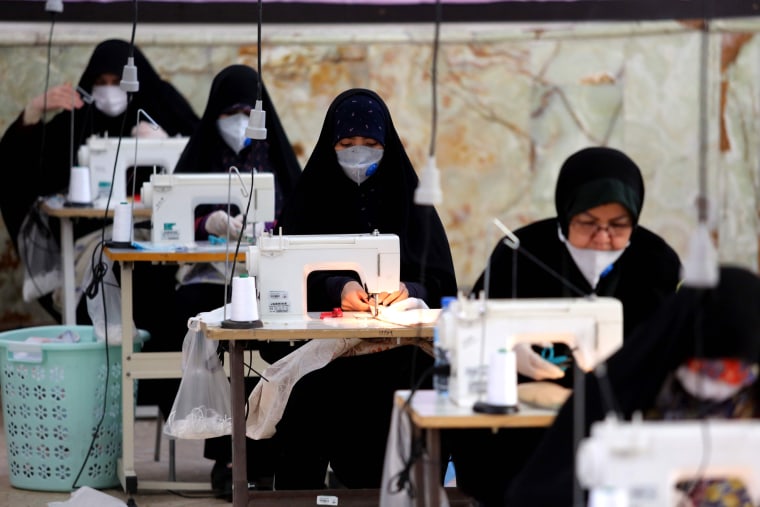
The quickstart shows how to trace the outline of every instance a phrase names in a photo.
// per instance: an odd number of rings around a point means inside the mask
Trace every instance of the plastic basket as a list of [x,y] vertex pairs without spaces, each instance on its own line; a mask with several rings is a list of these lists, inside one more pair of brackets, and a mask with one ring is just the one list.
[[[16,488],[45,491],[71,491],[83,485],[98,489],[118,486],[117,460],[121,457],[122,421],[121,380],[121,345],[108,346],[108,362],[104,343],[95,341],[92,326],[42,326],[19,329],[0,333],[0,382],[2,386],[2,402],[10,484]],[[77,333],[81,339],[76,343],[28,343],[30,337],[53,338],[66,331]],[[146,331],[140,331],[135,343],[136,351],[149,336]]]

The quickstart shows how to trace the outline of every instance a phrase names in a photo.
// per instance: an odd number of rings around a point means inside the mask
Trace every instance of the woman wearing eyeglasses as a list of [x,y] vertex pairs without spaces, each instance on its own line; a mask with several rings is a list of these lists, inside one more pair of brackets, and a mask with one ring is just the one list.
[[[521,242],[517,253],[501,239],[491,253],[488,265],[474,285],[473,294],[478,296],[487,286],[489,298],[540,298],[579,297],[593,294],[619,299],[623,305],[624,340],[639,323],[647,319],[678,286],[681,267],[679,257],[663,238],[639,224],[644,198],[644,184],[640,169],[627,155],[618,150],[604,147],[589,147],[572,154],[561,166],[555,190],[556,216],[538,221],[518,229],[514,232]],[[545,431],[539,428],[517,430],[512,429],[493,434],[488,429],[451,432],[444,437],[451,442],[458,487],[485,506],[504,504],[504,490],[512,477],[519,471]],[[516,346],[519,381],[552,380],[566,387],[573,385],[570,376],[529,345]],[[485,449],[500,454],[499,466],[486,465]]]

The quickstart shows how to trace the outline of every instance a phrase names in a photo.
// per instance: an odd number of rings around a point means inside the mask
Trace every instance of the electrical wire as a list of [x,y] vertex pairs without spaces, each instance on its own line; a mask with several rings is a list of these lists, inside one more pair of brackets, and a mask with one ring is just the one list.
[[[56,16],[56,12],[54,10],[51,14],[51,22],[47,46],[47,57],[46,68],[43,98],[42,125],[41,144],[40,146],[39,173],[41,177],[44,173],[44,160],[46,132],[47,100],[47,93],[49,89],[50,70],[52,58],[52,42]],[[72,109],[71,113],[72,117],[74,113]]]
[[[106,359],[106,376],[103,411],[94,432],[90,445],[90,450],[92,450],[96,438],[99,433],[106,412],[108,395],[108,380],[110,376],[110,369],[108,323],[105,278],[108,268],[103,259],[104,253],[106,226],[108,222],[108,214],[114,186],[118,159],[122,138],[128,115],[124,112],[120,129],[112,173],[111,184],[103,216],[103,225],[101,229],[101,239],[99,245],[94,249],[91,261],[92,281],[84,291],[88,298],[95,299],[99,291],[103,301],[104,343]],[[129,56],[133,58],[134,50],[134,42],[137,20],[137,0],[133,1],[134,13]],[[73,488],[74,490],[86,463],[86,458],[74,482]],[[133,94],[128,92],[127,110],[132,101]],[[134,503],[130,491],[130,503]],[[73,148],[73,135],[72,137],[72,150]]]
[[257,35],[257,70],[259,77],[257,85],[257,100],[261,101],[263,93],[263,82],[261,72],[262,65],[261,64],[261,44],[262,40],[261,36],[262,28],[263,4],[262,0],[258,0],[258,12]]
[[[408,456],[404,447],[404,436],[402,424],[397,426],[397,432],[398,454],[401,458],[403,465],[402,469],[398,473],[391,477],[387,486],[389,492],[394,493],[405,490],[410,498],[415,498],[415,489],[412,479],[412,467],[424,454],[425,447],[422,438],[415,438],[412,431],[411,437],[411,444]],[[427,369],[413,385],[406,400],[398,413],[404,415],[411,421],[411,417],[409,408],[416,392],[420,387],[432,374],[434,370],[434,366]]]
[[[29,235],[21,232],[25,230],[32,231],[35,227],[48,238],[54,238],[54,234],[48,226],[47,221],[43,219],[38,200],[32,206],[29,211],[31,218],[28,224],[24,223],[19,235],[25,245],[24,252],[24,266],[37,294],[42,292],[31,270],[32,262],[31,255],[40,245],[36,244],[37,236],[28,241]],[[40,178],[44,178],[44,161],[47,121],[47,94],[49,89],[50,73],[52,58],[52,43],[57,11],[50,11],[51,24],[47,44],[47,52],[46,67],[43,94],[43,104],[41,120],[42,124],[39,154],[39,163],[37,171]],[[74,112],[72,109],[72,135],[73,137],[73,122]]]
[[440,26],[442,18],[442,5],[441,0],[436,0],[435,23],[433,46],[431,78],[432,102],[431,127],[431,136],[429,150],[429,156],[434,158],[435,154],[437,131],[437,65],[439,48],[440,32]]
[[133,20],[131,34],[129,49],[129,57],[133,58],[134,56],[135,36],[138,17],[138,0],[133,0]]
[[[406,450],[403,445],[402,425],[399,425],[399,447],[397,451],[404,465],[401,471],[391,478],[387,486],[391,492],[398,492],[405,490],[410,498],[415,498],[416,492],[411,479],[411,469],[413,465],[424,453],[424,442],[420,439],[412,437],[412,444],[409,451],[409,455],[405,456]],[[437,0],[436,4],[431,76],[432,100],[431,129],[431,138],[429,150],[430,157],[435,156],[435,145],[437,125],[437,64],[442,12],[441,0]],[[419,388],[433,373],[435,365],[427,369],[419,378],[415,380],[416,373],[415,369],[418,347],[415,347],[412,359],[412,367],[410,371],[410,381],[411,389],[401,412],[410,417],[407,410]],[[426,268],[429,252],[431,227],[426,227],[424,231],[423,249],[420,261],[420,270],[419,283],[424,286],[426,277]],[[435,208],[431,206],[425,206],[427,218],[424,222],[433,223]],[[417,339],[421,339],[421,330]]]

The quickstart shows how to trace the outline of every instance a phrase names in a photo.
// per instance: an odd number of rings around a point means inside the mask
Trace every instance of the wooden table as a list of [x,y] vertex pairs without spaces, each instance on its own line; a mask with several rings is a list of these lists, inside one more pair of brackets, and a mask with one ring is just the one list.
[[[244,366],[243,362],[244,340],[273,340],[286,341],[304,339],[361,338],[395,338],[401,343],[421,338],[432,339],[434,326],[430,324],[415,326],[402,326],[368,318],[355,319],[356,315],[351,312],[345,312],[343,324],[339,325],[319,319],[319,313],[310,313],[302,319],[289,319],[264,321],[264,327],[251,329],[229,329],[213,326],[206,326],[206,337],[212,339],[229,341],[231,394],[232,402],[233,478],[233,507],[246,507],[249,501],[247,481],[245,433],[245,397],[243,375]],[[356,320],[356,326],[350,324],[351,320]]]
[[[120,481],[125,492],[134,493],[138,490],[137,474],[134,468],[134,381],[141,378],[148,379],[181,378],[181,351],[173,352],[133,352],[133,289],[132,270],[135,262],[176,263],[196,263],[233,261],[234,250],[227,252],[226,245],[210,246],[206,243],[199,243],[198,248],[192,251],[176,251],[167,247],[160,250],[115,249],[106,247],[103,252],[112,260],[121,264],[122,363],[122,457],[119,468]],[[167,490],[209,490],[209,483],[201,483],[170,481],[144,481],[138,486],[142,489]],[[242,248],[238,256],[238,262],[245,262],[245,256]],[[242,366],[240,373],[242,379]]]
[[[62,321],[63,325],[76,325],[76,309],[77,305],[75,271],[75,240],[73,236],[73,219],[104,219],[113,217],[114,212],[111,208],[106,212],[105,208],[83,207],[68,207],[64,205],[64,200],[60,195],[45,199],[40,208],[49,216],[58,218],[60,223],[60,238],[62,269],[63,276]],[[149,218],[152,212],[150,208],[136,204],[133,210],[133,217]]]
[[520,403],[518,413],[506,415],[475,413],[470,406],[460,406],[447,399],[441,399],[434,390],[418,390],[414,392],[409,403],[411,391],[403,390],[396,392],[394,399],[396,404],[409,415],[413,428],[413,438],[425,438],[428,455],[426,460],[419,460],[413,464],[413,475],[417,484],[422,485],[421,494],[416,495],[416,504],[421,507],[436,507],[440,505],[440,431],[451,429],[489,429],[496,430],[508,428],[543,427],[551,425],[556,414],[554,410],[536,408]]

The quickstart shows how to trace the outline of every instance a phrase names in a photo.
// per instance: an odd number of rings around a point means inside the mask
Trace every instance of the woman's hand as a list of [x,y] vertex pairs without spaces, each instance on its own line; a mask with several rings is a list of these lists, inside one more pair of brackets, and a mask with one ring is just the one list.
[[145,121],[141,121],[131,130],[131,135],[134,137],[146,138],[161,139],[165,139],[169,137],[166,131],[159,126]]
[[24,110],[23,121],[23,125],[30,125],[38,123],[41,119],[44,113],[49,113],[53,114],[62,110],[66,110],[70,111],[81,108],[84,104],[79,94],[70,83],[65,83],[49,89],[46,94],[42,94],[32,99],[26,106]]
[[369,296],[362,286],[357,281],[350,281],[344,285],[341,294],[341,308],[345,311],[370,311]]
[[400,286],[399,290],[390,293],[384,292],[375,295],[378,305],[389,306],[395,302],[401,301],[406,299],[409,297],[409,293],[404,283],[400,281]]
[[409,293],[406,287],[402,282],[398,291],[390,292],[392,293],[384,292],[375,295],[371,297],[357,281],[351,281],[344,286],[341,295],[341,308],[345,311],[367,311],[374,312],[375,304],[384,306],[388,306],[395,302],[409,298]]

